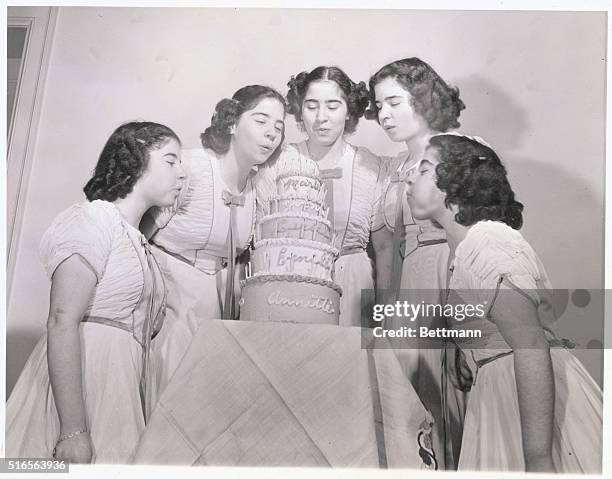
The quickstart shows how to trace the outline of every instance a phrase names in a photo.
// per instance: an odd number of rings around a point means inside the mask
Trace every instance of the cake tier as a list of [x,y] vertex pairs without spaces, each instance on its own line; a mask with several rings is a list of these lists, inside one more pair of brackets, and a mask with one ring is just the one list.
[[326,280],[331,280],[335,260],[338,254],[338,250],[328,245],[313,241],[282,238],[260,240],[256,243],[251,262],[254,274],[278,274],[291,273]]
[[307,156],[301,155],[296,148],[290,147],[288,148],[284,147],[276,163],[275,168],[279,176],[299,176],[317,178],[319,177],[319,169],[317,163]]
[[259,224],[258,231],[258,239],[263,240],[277,238],[287,238],[312,241],[327,244],[331,244],[333,240],[333,233],[331,224],[328,220],[315,216],[309,216],[302,214],[276,213],[263,217]]
[[276,183],[278,196],[283,197],[288,196],[306,198],[312,199],[317,198],[325,198],[325,194],[326,190],[320,179],[314,177],[296,176],[279,176]]
[[274,197],[270,199],[269,206],[269,213],[272,214],[283,213],[297,215],[302,215],[312,216],[320,218],[327,218],[328,208],[324,200],[320,200],[319,198],[309,198],[290,196],[284,197]]
[[298,323],[339,324],[340,287],[331,281],[319,280],[299,275],[287,274],[285,275],[260,275],[249,278],[243,282],[240,315],[240,321],[269,321]]

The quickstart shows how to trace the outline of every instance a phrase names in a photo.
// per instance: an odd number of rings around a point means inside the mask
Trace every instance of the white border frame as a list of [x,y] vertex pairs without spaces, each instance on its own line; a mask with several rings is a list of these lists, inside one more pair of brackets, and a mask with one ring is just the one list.
[[[51,6],[160,7],[287,8],[354,9],[455,10],[595,11],[608,12],[607,37],[606,123],[606,146],[612,144],[612,128],[608,120],[612,107],[612,100],[608,94],[612,85],[612,69],[608,56],[612,48],[612,32],[609,15],[612,10],[612,0],[393,0],[188,0],[131,0],[95,0],[86,2],[82,0],[46,1]],[[198,468],[163,466],[103,466],[71,465],[71,477],[106,477],[128,473],[130,477],[165,478],[171,475],[199,478],[208,477],[217,479],[226,478],[260,478],[273,479],[290,477],[294,479],[329,478],[411,478],[416,477],[439,478],[470,478],[487,477],[512,478],[577,477],[581,478],[602,476],[534,474],[481,472],[428,472],[421,474],[415,470],[337,469],[241,468],[210,467]],[[612,404],[610,398],[612,394],[612,351],[604,350],[604,398],[603,477],[612,477],[612,455],[604,453],[612,450]],[[612,168],[606,168],[605,207],[605,288],[612,288],[612,207],[612,189],[607,186],[612,184]],[[606,325],[606,345],[612,336],[612,305],[606,305],[605,311]],[[1,323],[4,334],[0,342],[0,354],[4,354],[5,322],[3,317]],[[12,0],[11,6],[32,5],[32,1]],[[4,391],[4,381],[0,374],[0,390]],[[609,155],[606,147],[606,166],[612,165],[608,160]],[[0,306],[5,305],[0,298]]]

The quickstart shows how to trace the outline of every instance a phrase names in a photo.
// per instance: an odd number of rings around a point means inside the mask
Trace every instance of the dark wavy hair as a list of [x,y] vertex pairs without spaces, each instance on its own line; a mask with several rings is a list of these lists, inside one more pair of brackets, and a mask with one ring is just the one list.
[[[259,85],[248,85],[237,90],[231,99],[225,98],[218,102],[211,120],[211,124],[200,136],[202,145],[220,155],[227,153],[229,149],[231,141],[231,127],[237,124],[242,114],[256,107],[261,100],[265,98],[272,98],[278,100],[286,111],[287,107],[284,97],[277,91],[271,87]],[[283,131],[279,149],[282,144],[284,139],[284,131]]]
[[379,110],[376,105],[375,92],[375,85],[388,78],[396,80],[412,97],[412,104],[416,112],[424,118],[431,129],[435,131],[445,132],[449,130],[461,126],[458,120],[461,111],[465,109],[465,105],[459,97],[459,89],[448,85],[429,64],[415,57],[395,61],[384,66],[369,79],[370,104],[365,113],[366,118],[379,121],[378,116]]
[[345,133],[353,133],[356,129],[359,120],[364,114],[369,102],[369,97],[367,88],[364,82],[354,83],[345,72],[338,67],[334,66],[320,66],[309,72],[304,71],[295,76],[292,76],[287,85],[289,89],[287,94],[288,112],[294,116],[297,122],[302,122],[302,105],[309,86],[313,81],[322,80],[327,80],[334,81],[339,87],[347,104],[348,116],[345,125]]
[[459,210],[455,217],[456,222],[466,227],[482,220],[502,221],[514,229],[521,229],[523,222],[522,213],[524,205],[515,200],[515,194],[509,183],[506,170],[497,154],[490,148],[479,142],[468,137],[448,134],[433,136],[428,143],[438,154],[439,161],[435,169],[437,178],[436,184],[440,190],[446,193],[445,203],[448,208],[452,204],[457,205]]
[[91,179],[87,183],[83,189],[87,199],[91,201],[99,199],[111,202],[119,198],[124,198],[132,191],[135,184],[146,170],[148,165],[150,151],[161,147],[171,140],[181,143],[175,132],[166,126],[158,123],[144,122],[129,122],[118,127],[111,135],[107,141],[100,155]]

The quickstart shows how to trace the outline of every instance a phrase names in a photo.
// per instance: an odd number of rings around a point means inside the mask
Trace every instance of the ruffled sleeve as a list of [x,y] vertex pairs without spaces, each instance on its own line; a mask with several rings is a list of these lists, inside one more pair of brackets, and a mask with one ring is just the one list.
[[104,274],[106,264],[112,248],[112,232],[117,220],[112,204],[101,200],[97,200],[90,203],[83,203],[74,205],[57,216],[43,236],[40,245],[40,257],[47,273],[51,278],[58,265],[74,254],[78,254],[89,264],[99,281]]
[[377,194],[379,194],[379,198],[375,206],[372,216],[372,231],[376,231],[386,226],[385,215],[385,201],[386,197],[385,192],[388,188],[390,183],[390,177],[393,171],[394,159],[395,158],[385,156],[379,157],[380,165],[380,172],[377,185]]
[[372,228],[373,222],[378,216],[377,211],[379,206],[381,189],[380,183],[381,179],[381,164],[380,159],[364,147],[359,147],[356,151],[353,167],[348,224],[344,235],[343,248],[351,248],[355,247],[366,248]]
[[182,193],[186,190],[184,185],[181,192],[177,198],[172,206],[164,207],[165,208],[157,207],[152,207],[148,212],[148,213],[154,221],[155,224],[158,229],[164,228],[167,225],[178,210],[180,202],[179,200]]
[[158,229],[166,226],[177,210],[177,206],[175,201],[175,205],[163,208],[158,207],[154,207],[149,210],[149,214],[154,221],[155,224]]
[[[380,214],[383,195],[383,189],[389,173],[388,174],[387,167],[388,159],[379,157],[366,150],[365,150],[374,160],[372,163],[373,167],[376,172],[376,183],[372,200],[370,215],[371,230],[376,231],[380,229],[384,226],[384,220]],[[360,149],[361,152],[364,149]]]
[[534,251],[521,234],[504,223],[492,221],[482,221],[472,227],[465,238],[457,248],[454,265],[453,280],[450,287],[460,290],[471,290],[474,298],[487,303],[490,308],[495,297],[495,293],[498,288],[511,288],[519,290],[538,304],[539,300],[537,289],[548,283],[546,275]]
[[213,220],[215,190],[214,174],[211,163],[213,160],[209,153],[202,149],[191,149],[182,151],[182,163],[187,177],[175,206],[161,212],[155,222],[160,228],[153,237],[153,242],[169,251],[179,254],[183,251],[188,250],[205,249],[210,236]]

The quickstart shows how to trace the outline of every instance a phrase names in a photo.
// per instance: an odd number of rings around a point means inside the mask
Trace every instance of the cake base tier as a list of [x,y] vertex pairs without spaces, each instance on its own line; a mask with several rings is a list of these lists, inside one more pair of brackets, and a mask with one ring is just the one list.
[[240,302],[240,320],[253,321],[280,322],[339,325],[339,321],[341,289],[336,284],[330,281],[320,280],[298,275],[258,275],[247,279],[243,282],[242,295]]

